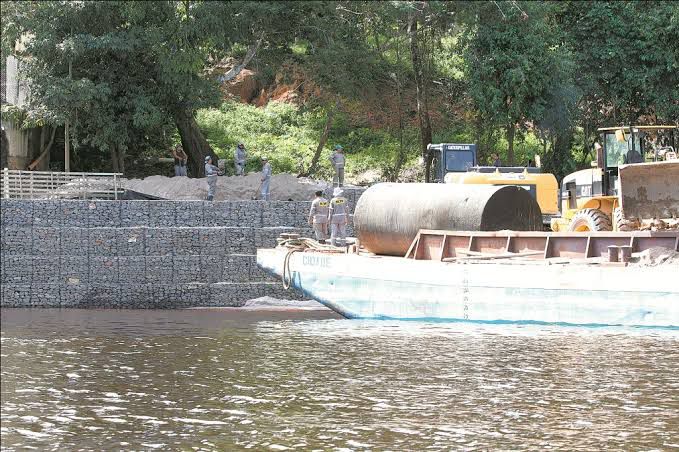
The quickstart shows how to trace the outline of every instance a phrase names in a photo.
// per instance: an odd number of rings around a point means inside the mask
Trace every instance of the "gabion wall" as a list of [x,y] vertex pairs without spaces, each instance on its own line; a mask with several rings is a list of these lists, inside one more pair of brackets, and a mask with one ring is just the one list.
[[[47,201],[1,200],[1,307],[95,307],[118,308],[165,308],[211,306],[239,306],[246,300],[263,296],[292,299],[301,298],[299,293],[283,290],[280,281],[266,274],[256,266],[256,248],[274,247],[281,232],[295,232],[308,236],[313,234],[306,223],[310,202],[225,201],[221,202],[186,201],[89,201],[53,200]],[[354,205],[360,192],[348,191],[349,204]]]

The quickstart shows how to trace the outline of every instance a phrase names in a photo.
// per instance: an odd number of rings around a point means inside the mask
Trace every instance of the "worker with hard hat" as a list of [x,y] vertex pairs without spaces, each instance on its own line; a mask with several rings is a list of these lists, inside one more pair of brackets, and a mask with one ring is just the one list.
[[213,201],[214,197],[216,193],[217,183],[217,177],[220,173],[219,168],[212,164],[212,160],[210,156],[205,156],[205,174],[207,179],[208,187],[207,201]]
[[343,153],[343,149],[341,145],[338,144],[334,146],[334,150],[330,157],[330,160],[333,166],[335,173],[333,180],[333,186],[339,187],[343,186],[344,180],[345,155]]
[[331,244],[334,246],[346,246],[346,228],[348,221],[348,203],[346,198],[344,198],[342,188],[336,187],[333,192],[333,197],[329,204],[329,209],[328,218],[331,230]]
[[311,204],[308,221],[312,227],[315,234],[316,240],[320,243],[324,244],[327,237],[329,209],[329,202],[323,195],[323,191],[320,190],[315,192],[315,197]]
[[240,142],[234,151],[234,155],[235,173],[236,175],[240,176],[244,175],[244,171],[246,159],[246,150],[244,144]]
[[261,199],[267,201],[269,200],[269,191],[272,172],[271,166],[266,156],[262,156],[261,159],[263,162],[263,164],[260,189]]

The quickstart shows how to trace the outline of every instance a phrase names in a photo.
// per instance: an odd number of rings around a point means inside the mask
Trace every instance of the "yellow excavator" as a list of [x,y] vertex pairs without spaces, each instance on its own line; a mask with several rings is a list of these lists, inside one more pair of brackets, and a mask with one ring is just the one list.
[[541,169],[536,167],[510,167],[478,166],[475,144],[442,143],[444,144],[429,144],[428,150],[432,156],[430,170],[431,178],[430,182],[446,183],[448,184],[509,186],[510,185],[518,186],[528,191],[535,198],[541,209],[544,224],[548,227],[552,219],[559,216],[558,198],[559,190],[558,183],[554,175],[549,173],[542,173]]
[[603,145],[595,144],[597,159],[592,168],[575,172],[564,177],[560,192],[561,216],[551,219],[551,228],[555,231],[625,231],[634,230],[679,228],[679,162],[677,151],[679,135],[677,126],[664,125],[660,126],[624,126],[598,129]]

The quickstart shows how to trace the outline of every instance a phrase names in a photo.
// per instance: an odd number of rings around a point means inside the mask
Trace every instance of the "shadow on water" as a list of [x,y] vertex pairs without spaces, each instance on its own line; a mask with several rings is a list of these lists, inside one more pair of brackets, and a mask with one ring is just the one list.
[[211,308],[164,310],[66,309],[22,309],[2,308],[1,329],[6,334],[70,335],[176,335],[211,332],[247,325],[266,320],[270,321],[340,319],[338,315],[326,309],[296,309],[292,307],[260,307],[256,309],[226,308]]

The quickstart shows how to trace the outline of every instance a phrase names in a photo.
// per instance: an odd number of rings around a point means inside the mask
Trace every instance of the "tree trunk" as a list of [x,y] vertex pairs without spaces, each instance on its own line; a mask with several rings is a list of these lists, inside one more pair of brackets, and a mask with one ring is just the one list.
[[573,130],[569,128],[557,130],[554,149],[553,150],[555,162],[557,163],[556,171],[554,173],[558,180],[560,180],[565,176],[568,171],[568,162],[570,159],[572,143],[573,143]]
[[424,70],[419,46],[417,28],[418,30],[417,17],[412,12],[409,17],[408,31],[410,42],[411,57],[415,76],[418,119],[420,129],[421,149],[421,154],[425,161],[425,181],[429,182],[431,176],[430,171],[431,157],[426,147],[432,142],[432,131],[428,108],[427,93],[427,82]]
[[320,138],[318,146],[315,152],[310,165],[309,170],[298,175],[298,177],[309,176],[313,175],[317,170],[319,160],[323,149],[327,141],[333,122],[335,113],[339,108],[340,104],[339,100],[336,100],[335,105],[330,107],[327,117],[323,132]]
[[117,155],[118,159],[118,172],[119,172],[124,174],[125,170],[125,150],[122,149],[118,149]]
[[[398,74],[394,74],[394,79],[396,83],[398,100],[399,133],[399,149],[392,176],[390,182],[396,182],[406,157],[405,153],[403,131],[404,133],[403,103],[403,98],[400,78]],[[397,64],[401,65],[400,48],[397,42],[396,50],[397,58]]]
[[507,165],[510,166],[514,166],[515,155],[514,154],[514,141],[516,129],[516,125],[513,123],[507,127],[507,133],[506,137],[508,142],[508,146]]
[[112,171],[116,173],[124,173],[125,169],[125,161],[124,163],[125,155],[125,151],[120,149],[116,146],[111,148],[110,155],[111,159]]
[[188,157],[188,161],[187,170],[192,177],[204,177],[204,157],[210,155],[213,161],[213,164],[217,165],[217,156],[212,149],[200,130],[192,113],[182,108],[178,108],[174,113],[174,119],[181,137],[182,146]]
[[477,148],[477,152],[476,161],[475,165],[482,165],[481,161],[482,162],[486,162],[486,148],[483,141],[483,128],[484,124],[480,116],[478,116],[475,121],[475,131]]
[[116,173],[120,172],[119,169],[119,161],[117,153],[117,148],[113,146],[110,150],[110,156],[111,162],[112,172]]
[[[49,141],[45,146],[44,143],[44,133],[41,138],[42,151],[39,156],[28,165],[27,170],[33,170],[39,166],[46,171],[49,167],[50,153],[56,134],[57,128],[55,125],[52,129]],[[49,126],[44,126],[43,131],[45,132]]]

